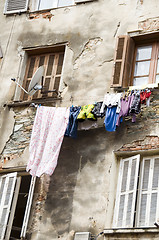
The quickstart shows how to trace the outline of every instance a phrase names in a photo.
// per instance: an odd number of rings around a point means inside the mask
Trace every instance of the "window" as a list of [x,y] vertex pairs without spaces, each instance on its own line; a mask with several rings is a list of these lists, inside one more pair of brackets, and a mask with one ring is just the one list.
[[117,37],[117,42],[114,60],[114,66],[112,80],[112,87],[122,87],[135,86],[147,84],[158,83],[159,81],[159,65],[158,61],[159,57],[159,42],[155,42],[156,36],[154,39],[150,39],[150,35],[142,37],[140,41],[130,37],[127,35]]
[[14,239],[20,239],[26,235],[26,230],[30,212],[34,189],[35,183],[35,177],[31,177],[30,175],[20,174],[16,172],[0,176],[0,233],[0,240],[7,239],[5,240]]
[[145,227],[153,227],[155,221],[159,221],[159,156],[147,157],[143,158],[140,162],[140,155],[135,156],[127,158],[121,160],[119,170],[118,182],[116,198],[114,215],[113,228],[122,228]]
[[46,0],[48,1],[44,0],[33,0],[33,1],[35,4],[36,5],[35,10],[39,10],[52,9],[61,7],[65,7],[74,5],[80,3],[93,1],[95,0]]
[[[34,6],[32,10],[32,11],[43,10],[52,9],[62,7],[71,6],[79,3],[95,1],[93,0],[30,0],[30,4],[31,2],[33,6]],[[10,14],[26,12],[28,9],[29,0],[7,0],[5,1],[4,14]]]
[[27,64],[25,77],[23,83],[23,87],[28,91],[28,87],[33,75],[38,68],[39,67],[43,65],[45,70],[44,72],[43,85],[43,89],[39,91],[38,91],[31,97],[30,97],[25,93],[21,90],[21,100],[35,99],[40,98],[57,97],[58,92],[59,88],[62,71],[63,62],[64,58],[64,46],[62,46],[59,52],[54,52],[55,50],[51,52],[47,53],[43,53],[34,55],[29,55]]
[[143,46],[138,46],[136,47],[135,56],[135,67],[133,75],[133,84],[134,86],[139,85],[150,83],[152,83],[159,82],[159,67],[158,63],[159,53],[159,43],[155,43],[147,45]]
[[57,8],[60,7],[74,5],[74,0],[46,0],[48,1],[44,0],[39,0],[38,3],[38,10],[49,9]]
[[26,12],[28,7],[28,1],[30,0],[6,0],[4,10],[4,14],[10,14],[15,13]]

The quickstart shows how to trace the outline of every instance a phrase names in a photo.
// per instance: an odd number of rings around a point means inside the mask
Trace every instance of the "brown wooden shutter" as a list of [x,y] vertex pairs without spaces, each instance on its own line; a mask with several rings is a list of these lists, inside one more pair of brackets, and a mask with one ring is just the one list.
[[[64,52],[60,52],[56,53],[50,53],[33,56],[29,56],[27,65],[26,69],[26,72],[23,83],[23,88],[27,91],[32,78],[35,72],[40,66],[44,65],[44,69],[43,83],[43,87],[42,91],[38,91],[32,96],[30,96],[22,90],[21,93],[21,100],[30,100],[40,98],[57,97],[57,95],[59,88],[62,71],[64,56]],[[52,91],[56,89],[56,92]]]
[[114,61],[113,73],[112,78],[112,82],[111,87],[125,87],[129,86],[130,82],[131,69],[132,65],[133,58],[134,52],[134,41],[128,35],[118,36],[115,52]]

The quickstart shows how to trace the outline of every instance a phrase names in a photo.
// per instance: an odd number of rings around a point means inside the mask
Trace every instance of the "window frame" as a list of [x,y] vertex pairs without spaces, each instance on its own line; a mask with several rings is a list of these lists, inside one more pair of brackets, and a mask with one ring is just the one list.
[[[158,74],[156,73],[157,69],[157,62],[159,58],[158,53],[159,55],[159,41],[155,41],[154,39],[154,41],[146,43],[141,44],[135,44],[135,50],[133,56],[133,62],[132,66],[131,75],[130,86],[133,86],[133,78],[137,76],[134,76],[135,70],[135,63],[138,62],[144,61],[145,60],[137,61],[136,62],[137,49],[140,47],[148,46],[152,46],[152,50],[151,54],[150,65],[149,74],[147,75],[138,76],[136,77],[141,77],[148,76],[148,84],[156,83],[156,75],[159,75],[159,72]],[[146,60],[148,60],[147,58]]]
[[[3,193],[1,198],[0,209],[0,222],[2,217],[4,217],[4,221],[4,225],[2,225],[2,230],[0,238],[2,240],[4,239],[5,233],[7,227],[7,223],[9,218],[9,215],[11,207],[12,200],[14,195],[14,191],[16,184],[17,172],[13,173],[11,173],[3,175],[0,179],[0,188],[2,185],[3,179],[5,179],[4,182]],[[6,204],[6,200],[7,192],[9,188],[9,181],[12,177],[13,179],[10,191],[9,193],[10,193],[9,197],[8,204]],[[5,218],[3,215],[3,210],[6,209],[6,213]]]
[[[155,80],[156,75],[157,65],[157,56],[159,48],[159,32],[156,32],[152,33],[138,34],[130,33],[126,35],[119,35],[116,40],[116,44],[114,54],[114,64],[112,70],[111,88],[128,88],[129,86],[133,86],[133,80],[135,67],[136,55],[137,47],[142,46],[151,45],[153,44],[155,48],[155,44],[157,45],[157,49],[153,53],[151,64],[151,73],[149,77],[150,81],[148,82],[151,84],[155,84],[156,82],[156,78]],[[118,51],[122,51],[122,58],[118,60],[117,53]],[[123,44],[119,44],[121,40],[121,43],[123,39]],[[155,63],[154,65],[154,58],[156,58]],[[119,62],[121,62],[121,64],[119,67]],[[141,84],[142,85],[145,83]]]
[[[33,76],[33,75],[38,68],[39,66],[39,60],[41,56],[44,56],[44,63],[45,67],[44,72],[44,80],[43,82],[45,86],[45,77],[50,78],[49,85],[49,91],[53,90],[56,83],[57,78],[59,78],[59,82],[58,86],[57,93],[53,92],[45,92],[45,90],[46,89],[37,91],[34,96],[29,96],[21,90],[20,93],[20,101],[27,101],[39,99],[54,98],[54,99],[58,98],[59,94],[60,87],[62,79],[64,65],[65,61],[66,51],[66,44],[62,44],[62,45],[53,46],[42,48],[37,48],[23,49],[26,51],[27,57],[24,77],[22,83],[23,88],[27,90],[27,86],[26,84]],[[50,55],[54,55],[54,59],[52,69],[51,75],[50,76],[46,75],[47,70],[49,61],[49,56],[52,56]],[[29,78],[27,77],[30,65],[30,59],[32,58],[35,57],[35,61],[33,69],[32,76]],[[57,73],[60,56],[63,54],[63,57],[61,71],[59,74]]]
[[[24,172],[14,172],[10,173],[0,174],[0,186],[1,188],[2,179],[4,178],[9,179],[10,177],[14,177],[14,184],[12,187],[12,189],[10,197],[10,202],[9,209],[6,216],[6,223],[3,230],[3,234],[1,239],[2,239],[9,240],[12,228],[13,221],[17,203],[18,198],[20,189],[21,179],[24,175],[29,175],[28,173]],[[34,191],[35,188],[36,178],[31,176],[30,186],[29,187],[27,203],[26,204],[24,216],[22,225],[20,237],[23,238],[25,238],[30,214]],[[4,201],[0,203],[1,209],[0,207],[0,212],[2,212],[4,204],[2,204],[5,200],[5,195],[3,194],[2,195],[1,201],[2,200]],[[4,186],[7,184],[6,180],[5,181]],[[4,192],[4,188],[2,193],[4,193],[6,192],[6,188],[5,191]],[[2,214],[3,213],[0,213],[0,217]]]
[[[50,9],[55,9],[63,7],[68,7],[76,5],[75,4],[75,0],[71,0],[74,2],[72,4],[68,5],[59,6],[59,0],[56,0],[56,7],[55,5],[51,7],[42,8],[40,7],[41,1],[42,1],[44,0],[38,0],[37,3],[37,11],[49,10]],[[43,1],[45,2],[45,0]]]
[[[149,218],[150,220],[151,203],[152,194],[157,192],[156,211],[154,212],[158,213],[155,217],[157,222],[159,218],[159,178],[158,180],[158,184],[156,190],[152,188],[152,184],[154,176],[154,167],[155,159],[159,159],[159,155],[151,155],[146,157],[142,157],[138,154],[127,158],[121,158],[120,160],[120,164],[118,174],[118,182],[117,186],[115,202],[115,206],[113,216],[113,228],[118,229],[123,229],[128,228],[132,229],[139,228],[151,228],[156,227],[151,225],[150,224]],[[132,224],[131,226],[127,226],[123,224],[124,220],[124,217],[122,217],[122,224],[121,226],[117,226],[118,222],[118,216],[120,209],[119,203],[120,199],[120,195],[122,194],[121,190],[121,186],[123,179],[122,177],[123,171],[122,169],[124,165],[122,164],[126,161],[130,161],[132,158],[136,158],[134,157],[138,158],[139,167],[138,168],[138,172],[135,180],[133,180],[137,182],[135,193],[135,199],[133,199],[135,202],[135,206],[133,214],[133,218],[129,220],[133,223]],[[146,224],[142,225],[139,224],[141,207],[141,194],[145,194],[146,190],[142,190],[142,184],[144,177],[143,172],[144,174],[144,164],[146,160],[150,160],[150,164],[148,172],[148,179],[149,187],[147,191],[147,195],[149,194],[148,199],[146,203],[146,208],[145,223]],[[127,210],[124,204],[124,208],[123,213]],[[131,175],[127,176],[126,181],[127,183],[129,176]],[[126,191],[126,194],[128,194],[128,191]],[[151,185],[151,190],[150,188]],[[124,203],[125,205],[125,200]],[[148,201],[148,206],[147,204]]]

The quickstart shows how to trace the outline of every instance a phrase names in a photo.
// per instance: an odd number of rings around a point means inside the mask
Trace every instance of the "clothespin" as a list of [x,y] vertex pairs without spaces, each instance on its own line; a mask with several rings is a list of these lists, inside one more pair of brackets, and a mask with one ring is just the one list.
[[34,107],[37,108],[38,106],[38,104],[32,103],[31,102],[30,107]]

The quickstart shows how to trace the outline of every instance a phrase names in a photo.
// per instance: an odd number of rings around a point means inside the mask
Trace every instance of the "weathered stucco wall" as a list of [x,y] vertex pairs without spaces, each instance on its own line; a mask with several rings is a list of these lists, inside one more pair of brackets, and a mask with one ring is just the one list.
[[[129,31],[140,28],[144,31],[151,30],[158,30],[158,18],[159,6],[157,0],[142,0],[134,1],[118,0],[105,1],[101,0],[64,8],[53,10],[46,14],[38,13],[7,16],[2,14],[5,0],[0,5],[0,17],[1,27],[0,42],[4,56],[0,64],[0,104],[1,110],[0,121],[2,141],[0,145],[2,167],[12,167],[25,166],[29,157],[28,152],[31,130],[34,118],[35,109],[24,107],[2,108],[6,103],[14,99],[15,85],[9,79],[14,76],[22,83],[25,68],[26,54],[21,48],[50,45],[68,42],[63,72],[62,101],[57,101],[56,106],[82,105],[92,103],[103,99],[104,95],[107,91],[113,91],[110,87],[116,36],[125,34]],[[34,199],[34,209],[30,223],[29,231],[33,240],[65,239],[72,240],[74,231],[89,231],[96,235],[105,228],[111,228],[113,213],[118,171],[118,157],[113,153],[123,146],[138,140],[143,140],[148,136],[158,137],[159,127],[159,107],[158,90],[154,89],[150,107],[143,107],[142,112],[138,115],[136,123],[132,124],[130,119],[122,123],[116,132],[110,133],[105,131],[104,127],[87,131],[79,131],[77,140],[65,138],[62,147],[57,167],[50,179],[41,178],[41,193]],[[159,235],[151,234],[139,235],[130,235],[106,237],[108,239],[158,239]]]
[[[63,76],[64,82],[68,85],[68,90],[64,97],[64,105],[70,105],[70,96],[75,104],[84,102],[100,100],[103,96],[107,89],[109,89],[112,70],[115,41],[115,37],[119,34],[125,34],[130,30],[137,30],[139,21],[158,16],[158,4],[154,1],[151,2],[151,9],[149,6],[149,2],[145,0],[143,4],[139,1],[113,1],[97,1],[61,9],[51,11],[52,16],[50,20],[48,18],[44,18],[42,14],[39,14],[39,18],[30,18],[30,14],[25,14],[10,16],[0,15],[1,25],[1,31],[0,40],[4,56],[1,66],[0,73],[0,77],[2,92],[0,100],[1,104],[13,98],[15,85],[10,80],[11,77],[19,77],[20,72],[21,56],[24,52],[21,52],[21,47],[31,47],[49,45],[59,43],[68,42],[68,49],[73,53],[66,56],[66,62],[70,64],[65,65]],[[3,11],[4,1],[0,8],[1,12]]]

